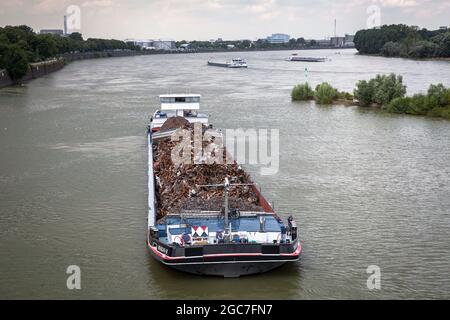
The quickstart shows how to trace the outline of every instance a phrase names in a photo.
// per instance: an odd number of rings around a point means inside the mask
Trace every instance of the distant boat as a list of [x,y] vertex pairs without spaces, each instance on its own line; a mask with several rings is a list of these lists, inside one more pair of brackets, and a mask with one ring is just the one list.
[[296,54],[292,54],[291,56],[286,59],[286,61],[290,61],[305,62],[324,62],[328,60],[326,58],[314,57],[303,57],[299,56]]
[[211,66],[223,67],[228,68],[247,68],[248,66],[246,62],[240,58],[235,58],[230,61],[224,62],[220,62],[208,61],[207,64]]

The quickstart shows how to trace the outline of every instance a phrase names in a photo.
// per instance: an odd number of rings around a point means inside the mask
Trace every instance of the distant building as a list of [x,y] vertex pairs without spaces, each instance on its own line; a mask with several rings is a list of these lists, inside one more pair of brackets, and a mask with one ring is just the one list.
[[235,45],[231,44],[227,44],[227,48],[230,49],[236,48],[235,47]]
[[176,50],[176,44],[175,40],[169,39],[157,39],[159,40],[143,39],[139,40],[133,39],[126,39],[125,42],[127,43],[131,43],[142,48],[152,50]]
[[274,44],[287,43],[289,42],[290,38],[290,36],[286,34],[273,34],[270,36],[268,36],[266,40],[270,43]]
[[439,29],[442,30],[446,30],[449,28],[446,26],[440,26]]
[[354,38],[355,36],[354,35],[350,35],[346,34],[345,37],[344,43],[344,47],[351,48],[351,47],[355,47]]
[[322,47],[329,47],[331,45],[331,41],[326,39],[322,40],[315,40],[317,46]]
[[337,36],[338,37],[331,37],[330,40],[330,45],[337,48],[340,47],[344,47],[345,37],[341,37]]
[[138,46],[144,49],[154,49],[153,44],[153,40],[145,39],[136,40],[138,39],[126,39],[125,41],[126,43],[130,43],[136,46]]
[[52,34],[62,36],[64,35],[64,31],[60,29],[42,29],[41,31],[40,29],[40,34]]
[[176,44],[175,40],[169,39],[159,39],[153,41],[153,46],[158,50],[176,50]]

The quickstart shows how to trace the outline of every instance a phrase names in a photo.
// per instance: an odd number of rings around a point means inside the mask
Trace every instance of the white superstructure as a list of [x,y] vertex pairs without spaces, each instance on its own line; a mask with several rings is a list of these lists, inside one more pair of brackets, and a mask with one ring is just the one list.
[[159,96],[161,105],[160,109],[156,111],[153,115],[151,123],[151,131],[158,131],[163,124],[171,117],[183,117],[191,123],[201,123],[208,126],[208,115],[199,113],[197,112],[200,108],[200,101],[201,95],[197,94],[165,94]]

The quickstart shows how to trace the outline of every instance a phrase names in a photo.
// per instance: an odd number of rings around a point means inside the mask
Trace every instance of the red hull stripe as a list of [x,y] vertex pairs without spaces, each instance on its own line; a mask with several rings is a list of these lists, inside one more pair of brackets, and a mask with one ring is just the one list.
[[[263,256],[263,254],[259,253],[237,253],[233,254],[211,254],[203,255],[204,258],[211,257],[219,257],[240,256]],[[149,247],[152,252],[158,256],[165,260],[169,260],[186,259],[186,257],[185,256],[175,257],[168,256],[160,252],[154,247],[149,244],[148,245]],[[292,253],[288,253],[278,254],[281,256],[297,256],[301,253],[302,249],[302,248],[299,242],[297,249]]]

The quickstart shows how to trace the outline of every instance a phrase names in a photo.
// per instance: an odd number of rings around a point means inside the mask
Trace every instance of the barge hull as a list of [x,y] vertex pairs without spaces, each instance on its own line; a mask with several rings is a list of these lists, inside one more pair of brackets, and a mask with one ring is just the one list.
[[164,254],[160,250],[165,251],[164,247],[169,248],[158,241],[153,241],[153,245],[147,244],[151,255],[157,260],[166,266],[181,271],[197,275],[218,276],[228,278],[235,278],[243,276],[259,274],[267,272],[282,266],[288,262],[298,261],[302,248],[299,242],[294,252],[285,254],[275,254],[247,253],[241,254],[237,253],[233,254],[221,254],[205,255],[193,257],[166,255],[171,253],[171,250]]
[[228,68],[230,65],[227,63],[220,63],[212,62],[208,62],[208,65],[213,66],[219,67],[223,67]]
[[218,276],[226,278],[237,278],[241,276],[251,275],[264,273],[274,269],[280,267],[287,262],[262,262],[258,263],[252,262],[234,262],[232,263],[217,263],[205,264],[183,265],[171,265],[170,267],[174,268],[174,269],[192,274],[199,275]]

